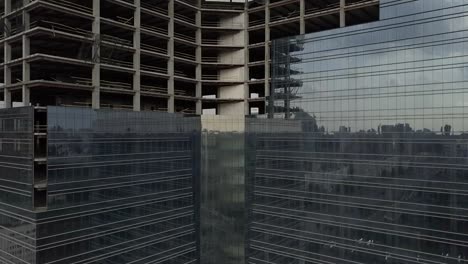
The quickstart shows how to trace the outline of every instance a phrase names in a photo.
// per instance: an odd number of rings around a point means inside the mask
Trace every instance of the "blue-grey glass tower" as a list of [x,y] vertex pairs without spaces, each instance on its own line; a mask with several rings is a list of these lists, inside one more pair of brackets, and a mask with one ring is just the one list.
[[282,118],[287,126],[260,120],[253,120],[249,130],[255,138],[255,170],[252,181],[249,263],[468,263],[468,198],[467,147],[468,133],[468,1],[432,0],[401,1],[381,0],[380,21],[280,40],[274,43],[273,60],[274,67],[271,117]]
[[33,210],[33,163],[34,155],[33,140],[34,113],[33,108],[25,108],[5,109],[0,112],[0,263],[36,263],[35,244],[36,246],[36,233],[35,214]]
[[[1,153],[0,174],[2,190],[0,217],[0,263],[196,263],[198,259],[198,212],[195,194],[198,176],[199,118],[151,112],[135,112],[111,110],[95,110],[83,108],[50,107],[40,110],[29,107],[20,109],[2,110],[0,114],[1,126]],[[40,121],[47,121],[41,126]]]

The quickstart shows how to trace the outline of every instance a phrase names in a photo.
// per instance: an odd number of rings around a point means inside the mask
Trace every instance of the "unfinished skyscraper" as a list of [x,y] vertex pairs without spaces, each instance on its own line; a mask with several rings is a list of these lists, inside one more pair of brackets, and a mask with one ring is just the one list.
[[8,108],[15,102],[25,106],[32,105],[78,106],[83,107],[146,110],[203,114],[244,114],[265,112],[265,100],[270,94],[270,46],[273,39],[318,31],[376,20],[378,16],[378,0],[319,0],[315,1],[297,0],[213,1],[191,0],[4,0],[0,4],[3,15],[3,76],[4,89],[0,89]]

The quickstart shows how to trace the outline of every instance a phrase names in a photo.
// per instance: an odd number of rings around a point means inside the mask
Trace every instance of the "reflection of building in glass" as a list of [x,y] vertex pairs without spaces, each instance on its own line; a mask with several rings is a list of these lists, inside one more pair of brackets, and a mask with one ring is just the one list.
[[[367,24],[281,40],[273,45],[282,53],[297,42],[303,47],[299,50],[290,50],[289,57],[297,59],[289,64],[291,68],[301,68],[301,72],[290,78],[288,69],[276,72],[282,76],[272,76],[272,82],[290,79],[298,80],[302,84],[295,97],[285,104],[283,96],[276,97],[273,108],[277,117],[288,116],[287,112],[304,112],[300,115],[290,115],[291,121],[302,122],[305,116],[311,117],[317,123],[312,129],[298,133],[267,133],[247,130],[255,137],[255,169],[251,194],[252,212],[249,259],[255,263],[468,263],[468,210],[466,161],[467,155],[467,123],[468,80],[467,76],[468,52],[464,40],[468,35],[467,4],[455,1],[387,1],[381,1],[381,21]],[[271,124],[264,123],[265,131],[277,131]],[[284,67],[284,61],[274,62],[275,67]]]
[[276,112],[283,112],[285,118],[289,119],[294,112],[299,112],[302,110],[291,107],[291,101],[302,98],[297,94],[304,82],[293,77],[296,75],[302,74],[301,70],[292,65],[301,63],[301,58],[295,57],[293,52],[299,52],[303,50],[303,46],[298,38],[291,40],[292,39],[285,38],[273,42],[272,49],[272,58],[274,62],[272,72],[272,83],[270,101],[270,106],[268,110],[270,118]]
[[220,263],[231,264],[243,264],[245,259],[246,237],[246,220],[247,210],[245,200],[245,118],[241,116],[202,116],[201,153],[201,159],[200,206],[200,262],[206,264],[216,264]]
[[[12,102],[85,106],[193,113],[214,109],[214,113],[236,115],[216,117],[186,117],[161,113],[55,107],[30,107],[0,110],[0,263],[127,263],[303,264],[350,263],[468,263],[467,130],[468,73],[467,68],[468,4],[462,1],[418,0],[410,1],[378,0],[280,0],[219,2],[178,0],[162,1],[159,10],[147,0],[123,1],[8,1],[4,3],[6,27],[14,30],[5,33],[4,97],[8,107]],[[70,60],[74,53],[45,49],[52,33],[54,41],[71,43],[91,29],[93,46],[83,46],[79,62]],[[110,43],[98,35],[123,26],[128,46],[113,59],[104,54]],[[73,17],[80,11],[88,14],[75,21],[61,15],[47,21],[34,10],[48,10],[53,14],[63,13],[64,5],[81,6],[86,8],[69,14]],[[245,118],[241,115],[253,107],[268,109],[268,114]],[[98,61],[89,61],[89,49],[103,51]],[[82,31],[69,32],[84,20]],[[164,72],[150,72],[163,63]],[[36,75],[38,69],[48,69],[43,75]],[[74,93],[60,92],[73,86]],[[96,17],[103,27],[90,22]],[[70,27],[55,27],[59,21]],[[284,39],[299,33],[313,33]],[[122,16],[133,18],[125,23]],[[108,65],[111,60],[121,65]]]

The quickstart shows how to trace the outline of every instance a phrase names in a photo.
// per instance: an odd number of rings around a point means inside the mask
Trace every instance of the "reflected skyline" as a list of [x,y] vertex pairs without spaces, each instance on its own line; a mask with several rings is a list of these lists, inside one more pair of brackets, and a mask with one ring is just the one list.
[[[273,85],[279,90],[274,93],[276,112],[285,112],[287,101],[282,98],[288,96],[291,112],[302,110],[317,118],[317,122],[326,127],[328,131],[339,131],[340,126],[351,127],[352,131],[377,130],[378,125],[394,125],[400,123],[409,123],[416,130],[426,130],[439,131],[441,126],[450,124],[455,134],[468,130],[467,123],[463,120],[468,100],[468,95],[465,88],[468,81],[468,66],[467,61],[468,49],[464,43],[468,37],[468,19],[464,14],[467,6],[459,1],[434,1],[430,0],[393,4],[382,3],[382,13],[386,20],[293,38],[280,40],[274,43],[274,71]],[[401,16],[395,17],[388,15],[397,11],[401,13],[412,13],[411,17]],[[430,19],[430,18],[443,16],[439,19]],[[283,89],[290,89],[289,94]],[[301,48],[290,48],[296,46]]]
[[[468,176],[468,76],[468,2],[456,0],[428,0],[404,1],[382,0],[380,4],[380,21],[273,41],[272,97],[269,102],[270,116],[283,121],[274,123],[261,118],[249,120],[252,143],[255,147],[255,171],[253,175],[251,238],[250,259],[253,263],[362,263],[370,264],[391,263],[468,263],[468,200],[467,196]],[[301,128],[295,131],[286,129],[292,127]]]

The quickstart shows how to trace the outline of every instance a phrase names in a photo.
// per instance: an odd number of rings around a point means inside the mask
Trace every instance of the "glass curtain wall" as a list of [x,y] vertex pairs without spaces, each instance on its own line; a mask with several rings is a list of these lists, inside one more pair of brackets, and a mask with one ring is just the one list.
[[255,138],[248,146],[252,148],[254,169],[251,173],[249,199],[252,205],[249,229],[249,263],[468,263],[468,146],[468,44],[468,3],[464,1],[417,0],[405,1],[381,0],[381,21],[280,40],[273,44],[273,95],[270,101],[270,116],[283,121],[289,129],[296,127],[297,131],[288,131],[261,119],[252,120],[257,124],[248,127],[249,137]]
[[245,118],[241,116],[202,116],[201,165],[200,207],[201,231],[201,264],[244,264],[245,260],[247,211],[245,197],[245,172]]
[[2,109],[0,112],[0,263],[35,263],[36,259],[36,254],[34,248],[36,235],[36,228],[34,216],[33,199],[33,165],[34,151],[33,142],[34,110],[31,106],[11,109]]
[[200,123],[199,118],[164,113],[82,109],[78,108],[48,107],[47,210],[37,216],[37,237],[38,263],[175,263],[196,263],[198,259],[198,210],[195,193],[198,178]]

